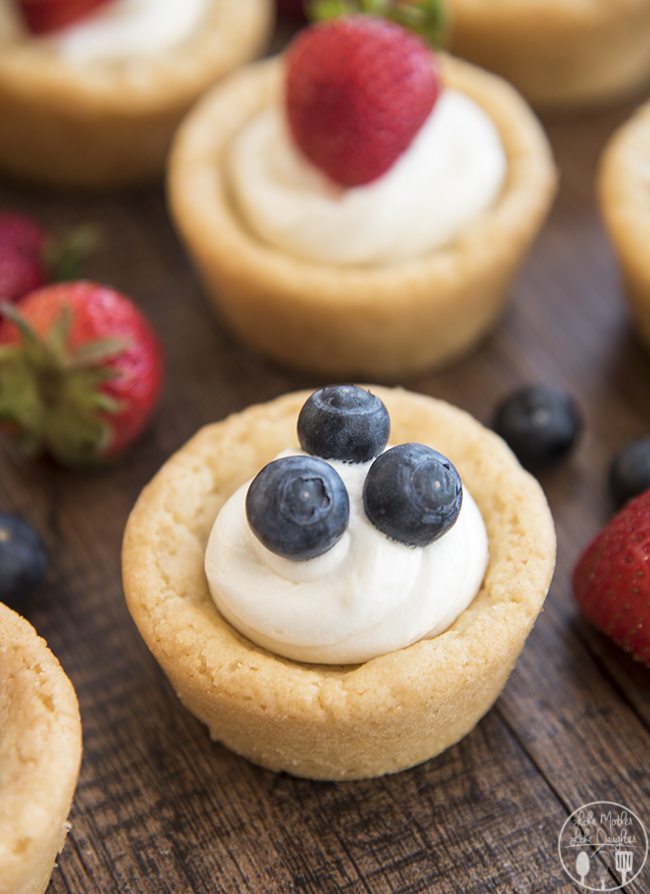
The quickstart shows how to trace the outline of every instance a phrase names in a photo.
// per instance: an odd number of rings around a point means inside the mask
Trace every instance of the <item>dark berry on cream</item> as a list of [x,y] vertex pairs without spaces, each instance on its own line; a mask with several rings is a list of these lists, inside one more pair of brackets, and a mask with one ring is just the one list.
[[452,528],[458,517],[462,505],[463,489],[460,477],[454,466],[445,456],[422,444],[408,443],[393,447],[378,457],[370,468],[364,485],[363,498],[366,515],[373,525],[390,538],[413,547],[423,547],[435,541]]
[[48,562],[44,545],[38,533],[22,518],[0,512],[0,600],[19,610],[24,608],[22,604],[43,581],[47,572]]
[[638,495],[650,488],[650,435],[642,438],[629,442],[615,457],[610,467],[609,478],[610,489],[613,497],[617,504],[621,505],[633,497]]
[[390,420],[386,407],[380,399],[368,391],[353,385],[336,385],[318,389],[304,404],[298,419],[298,434],[301,446],[307,453],[327,459],[358,463],[368,462],[378,455],[386,446],[390,432]]
[[567,392],[555,387],[537,385],[522,388],[506,399],[496,410],[494,426],[496,432],[506,441],[523,465],[533,468],[551,463],[561,458],[571,449],[578,437],[582,426],[580,413],[574,400]]
[[325,553],[339,541],[348,526],[350,509],[348,493],[340,476],[329,463],[311,456],[290,456],[272,461],[262,469],[251,483],[246,498],[247,519],[253,532],[263,545],[274,553],[292,560],[309,560]]

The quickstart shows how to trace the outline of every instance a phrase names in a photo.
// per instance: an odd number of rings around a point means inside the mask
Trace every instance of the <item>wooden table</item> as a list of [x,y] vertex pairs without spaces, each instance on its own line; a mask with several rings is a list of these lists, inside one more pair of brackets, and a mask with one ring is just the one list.
[[[122,463],[101,472],[75,473],[23,459],[11,448],[2,448],[1,508],[22,513],[43,531],[53,560],[49,581],[28,614],[60,658],[78,691],[84,724],[85,757],[72,815],[73,829],[49,889],[51,894],[340,891],[363,892],[553,892],[573,890],[558,861],[557,840],[562,823],[576,806],[595,800],[622,802],[650,821],[648,787],[650,698],[648,673],[580,620],[571,596],[570,571],[580,550],[611,513],[605,478],[610,455],[630,438],[650,430],[650,361],[633,338],[622,303],[614,261],[597,216],[593,192],[594,167],[606,138],[630,111],[629,107],[577,122],[550,122],[549,130],[563,178],[557,205],[515,289],[513,305],[497,331],[476,353],[451,370],[407,383],[411,388],[453,401],[488,422],[495,403],[519,383],[537,381],[570,387],[585,411],[585,436],[570,460],[542,477],[559,529],[559,563],[550,597],[499,703],[465,740],[435,760],[397,776],[361,783],[319,784],[265,772],[210,741],[204,727],[183,709],[134,628],[122,598],[119,561],[120,540],[127,515],[139,491],[166,458],[202,424],[291,389],[318,383],[274,368],[235,345],[214,318],[170,225],[161,188],[134,194],[91,197],[44,194],[0,183],[0,205],[30,211],[57,230],[86,221],[101,225],[103,242],[86,273],[128,293],[141,304],[160,334],[166,354],[168,382],[153,428]],[[650,889],[650,866],[629,891]]]

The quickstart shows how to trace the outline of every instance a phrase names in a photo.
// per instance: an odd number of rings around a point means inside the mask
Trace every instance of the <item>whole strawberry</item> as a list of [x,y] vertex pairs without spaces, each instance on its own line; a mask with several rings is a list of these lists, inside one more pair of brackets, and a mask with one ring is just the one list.
[[142,432],[150,417],[160,392],[162,372],[161,352],[156,338],[147,321],[130,300],[112,289],[88,282],[79,282],[51,286],[29,294],[16,306],[3,306],[5,317],[0,324],[0,419],[11,433],[32,453],[47,452],[66,465],[92,464],[116,457]]
[[24,295],[42,285],[46,279],[45,251],[47,238],[45,231],[27,216],[8,212],[0,212],[0,301],[14,302]]
[[574,571],[573,582],[575,596],[584,614],[592,623],[640,661],[650,667],[650,489],[629,503],[614,517],[583,553]]
[[15,0],[27,27],[33,34],[40,34],[52,32],[73,24],[83,19],[98,7],[112,0]]
[[321,23],[304,30],[287,51],[286,108],[291,134],[301,153],[338,185],[352,187],[370,183],[385,173],[409,146],[432,110],[440,89],[438,67],[433,53],[420,38],[393,23],[369,16],[355,15]]

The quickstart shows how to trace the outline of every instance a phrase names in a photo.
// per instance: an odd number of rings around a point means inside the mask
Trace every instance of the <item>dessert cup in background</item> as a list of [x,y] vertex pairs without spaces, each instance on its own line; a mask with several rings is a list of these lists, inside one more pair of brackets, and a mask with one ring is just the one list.
[[641,338],[650,348],[650,104],[646,104],[612,137],[605,151],[599,171],[598,188],[601,210],[619,262],[633,318]]
[[44,894],[58,854],[62,850],[69,825],[67,820],[77,780],[81,756],[81,727],[77,699],[71,684],[54,655],[27,621],[0,602],[0,894]]
[[450,362],[470,349],[494,324],[505,306],[510,286],[552,202],[556,180],[551,154],[541,127],[521,97],[505,82],[462,61],[441,57],[442,84],[472,100],[493,122],[503,147],[507,169],[497,200],[446,244],[419,257],[388,264],[342,265],[306,260],[262,240],[249,228],[234,196],[228,163],[233,143],[255,117],[282,102],[285,68],[283,57],[247,67],[205,97],[181,127],[172,152],[168,177],[172,215],[221,317],[244,343],[277,362],[336,378],[368,378],[391,381]]
[[521,467],[503,442],[463,411],[435,399],[396,389],[372,388],[388,409],[392,423],[391,443],[419,442],[433,447],[451,460],[478,506],[487,531],[489,558],[484,579],[475,598],[443,633],[357,664],[325,665],[286,659],[255,645],[226,621],[212,601],[204,568],[204,555],[214,520],[229,497],[283,450],[297,446],[296,420],[309,393],[290,394],[251,408],[203,429],[165,464],[141,495],[129,519],[123,545],[123,576],[127,604],[144,640],[164,670],[183,704],[209,727],[211,737],[263,767],[310,778],[335,780],[365,778],[399,771],[433,757],[466,735],[498,697],[544,602],[555,564],[555,537],[551,515],[539,484]]
[[[17,12],[9,20],[11,0],[0,0],[0,168],[15,176],[48,185],[101,188],[135,184],[162,175],[172,135],[181,119],[199,96],[221,78],[256,55],[270,32],[273,12],[271,0],[196,0],[196,20],[186,21],[187,13],[167,2],[164,10],[128,0],[110,0],[87,18],[50,34],[30,35],[24,27],[16,28]],[[159,29],[149,21],[142,36],[131,33],[138,23],[128,23],[128,16],[158,16]],[[179,41],[173,15],[180,15],[185,31]],[[119,26],[112,25],[111,15],[119,19]],[[109,23],[98,27],[96,18]]]
[[612,102],[641,90],[650,82],[650,4],[645,0],[626,0],[620,3],[597,0],[504,0],[489,4],[481,0],[448,0],[453,23],[451,31],[451,51],[501,75],[514,84],[534,105],[557,109],[593,106]]

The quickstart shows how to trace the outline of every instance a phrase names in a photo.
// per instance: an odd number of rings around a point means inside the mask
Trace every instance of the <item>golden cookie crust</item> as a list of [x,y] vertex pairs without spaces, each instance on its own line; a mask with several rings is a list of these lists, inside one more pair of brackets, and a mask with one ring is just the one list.
[[434,445],[454,461],[483,513],[490,542],[490,559],[483,586],[474,601],[444,634],[359,665],[325,666],[289,661],[263,650],[235,631],[218,613],[209,593],[203,568],[205,544],[218,510],[232,492],[284,448],[296,443],[296,418],[309,392],[293,393],[251,408],[203,429],[165,464],[141,495],[128,521],[123,548],[123,580],[128,607],[145,641],[165,671],[183,704],[209,727],[212,738],[268,769],[316,779],[357,779],[400,771],[440,753],[468,733],[497,698],[544,602],[555,564],[555,536],[551,515],[539,484],[522,469],[504,443],[463,411],[437,400],[398,389],[374,388],[391,413],[393,442],[420,441]]
[[0,894],[42,894],[47,888],[57,855],[62,849],[69,826],[67,819],[77,781],[82,749],[80,716],[74,689],[54,655],[26,620],[0,602]]
[[650,347],[650,102],[639,110],[612,138],[605,151],[599,171],[598,186],[601,210],[620,264],[632,313],[642,339]]
[[261,242],[249,232],[230,198],[223,157],[234,135],[263,106],[277,100],[282,78],[281,58],[248,67],[209,94],[190,115],[176,138],[170,161],[169,190],[173,218],[204,279],[210,299],[237,335],[254,349],[287,366],[303,368],[331,378],[364,378],[392,381],[450,361],[466,351],[485,334],[502,311],[510,284],[547,213],[554,194],[556,180],[549,147],[539,124],[521,98],[504,82],[459,60],[442,59],[444,82],[463,92],[483,106],[499,129],[506,150],[509,170],[504,192],[493,207],[449,246],[414,261],[383,267],[340,268],[299,260]]
[[165,54],[132,60],[71,65],[29,42],[0,48],[0,166],[17,176],[49,185],[104,188],[136,183],[162,175],[173,133],[194,101],[224,75],[255,56],[269,35],[273,17],[271,0],[212,0],[205,24],[198,33]]
[[650,81],[650,3],[645,0],[504,0],[449,0],[453,23],[451,46],[453,52],[503,76],[510,81],[535,105],[560,108],[596,105],[613,101],[640,89]]

